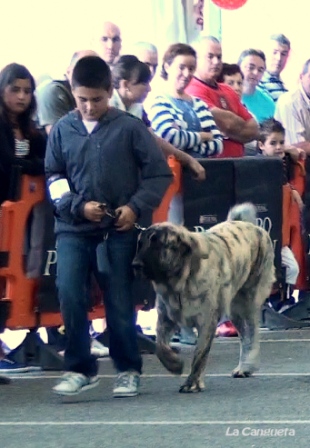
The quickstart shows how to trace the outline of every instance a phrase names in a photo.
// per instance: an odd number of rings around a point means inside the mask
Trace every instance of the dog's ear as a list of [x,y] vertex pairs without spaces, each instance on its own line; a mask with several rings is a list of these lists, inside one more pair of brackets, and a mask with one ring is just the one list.
[[206,240],[202,240],[195,238],[196,234],[195,233],[192,237],[193,243],[191,243],[195,246],[195,250],[200,259],[208,259],[209,257],[209,248],[207,244],[206,245]]
[[190,268],[191,272],[197,272],[200,268],[201,258],[208,258],[208,253],[202,253],[201,246],[198,241],[194,234],[193,234],[187,230],[179,236],[180,242],[180,247],[183,247],[182,255],[185,256],[185,255],[190,256]]
[[179,249],[182,256],[187,256],[191,254],[192,250],[192,248],[189,240],[187,239],[189,238],[184,238],[183,235],[177,235],[176,238],[176,245]]

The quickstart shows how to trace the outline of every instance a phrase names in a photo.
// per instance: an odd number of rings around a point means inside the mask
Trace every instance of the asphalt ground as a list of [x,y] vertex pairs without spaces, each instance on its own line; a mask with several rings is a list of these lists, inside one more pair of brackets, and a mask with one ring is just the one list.
[[[239,353],[238,338],[217,339],[212,347],[206,374],[206,391],[196,394],[181,394],[177,391],[184,378],[172,376],[161,365],[155,355],[144,355],[144,374],[141,380],[141,393],[137,398],[113,399],[112,390],[115,374],[111,361],[107,358],[100,361],[100,386],[74,397],[65,398],[54,395],[51,390],[61,372],[43,372],[38,375],[15,375],[10,385],[0,385],[1,408],[0,417],[0,448],[90,448],[94,447],[133,448],[214,448],[249,448],[310,447],[310,417],[309,413],[310,365],[309,357],[310,330],[261,331],[261,369],[253,378],[235,379],[230,377],[230,372],[237,364]],[[188,373],[193,348],[182,344],[181,351]]]

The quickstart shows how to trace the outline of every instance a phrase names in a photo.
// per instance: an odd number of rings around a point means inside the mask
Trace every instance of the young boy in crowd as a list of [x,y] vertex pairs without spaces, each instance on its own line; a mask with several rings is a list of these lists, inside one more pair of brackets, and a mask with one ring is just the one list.
[[172,174],[161,151],[143,123],[130,115],[107,106],[112,93],[111,73],[107,64],[99,57],[89,56],[81,59],[76,63],[72,76],[72,91],[78,107],[57,122],[53,127],[48,140],[45,167],[50,195],[55,207],[57,246],[57,285],[62,314],[66,330],[67,342],[65,353],[65,374],[52,391],[62,395],[74,395],[98,385],[98,366],[95,358],[90,352],[87,293],[90,272],[93,272],[103,293],[110,340],[110,355],[118,372],[113,391],[115,397],[137,396],[142,365],[142,361],[138,350],[134,320],[134,307],[131,293],[132,279],[132,261],[136,250],[137,234],[135,223],[144,210],[153,210],[159,205],[172,179]]
[[238,96],[241,99],[243,91],[243,82],[244,76],[238,64],[233,64],[223,63],[222,71],[218,81],[219,82],[229,85],[235,92]]
[[285,154],[285,130],[281,123],[273,118],[263,121],[260,125],[260,130],[258,140],[258,147],[259,151],[263,156],[272,157],[278,157],[282,159],[283,163],[283,189],[282,232],[282,247],[281,254],[282,264],[286,269],[286,283],[288,286],[288,301],[279,305],[285,305],[291,303],[290,297],[294,289],[299,272],[299,266],[292,251],[289,246],[290,244],[290,212],[292,201],[296,201],[301,211],[303,206],[303,202],[298,192],[291,186],[290,181],[292,177],[292,160],[289,154]]

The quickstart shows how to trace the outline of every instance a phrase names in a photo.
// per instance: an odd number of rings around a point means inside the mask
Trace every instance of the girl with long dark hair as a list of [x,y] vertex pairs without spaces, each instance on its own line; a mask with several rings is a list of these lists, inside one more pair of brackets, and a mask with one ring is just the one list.
[[22,174],[39,175],[44,174],[45,137],[36,129],[33,118],[36,110],[36,102],[34,94],[35,86],[34,80],[27,68],[16,63],[12,63],[3,68],[0,73],[0,204],[4,201],[12,196],[14,189],[12,182],[12,174],[15,167],[20,167]]
[[[12,63],[0,70],[0,205],[8,199],[17,200],[17,176],[24,174],[33,175],[44,175],[44,160],[46,141],[45,137],[36,128],[33,118],[36,111],[35,84],[33,77],[27,68],[17,63]],[[42,224],[41,220],[42,204],[38,204],[33,210],[28,225],[29,237],[25,239],[25,249],[27,256],[27,265],[25,269],[29,277],[39,276],[40,264],[39,258],[42,236]],[[16,362],[8,357],[1,360],[4,355],[0,342],[0,373],[10,372],[21,373],[31,370],[33,368]],[[0,282],[0,294],[4,294],[5,282]],[[37,231],[40,226],[41,231]],[[2,378],[2,383],[6,381]]]

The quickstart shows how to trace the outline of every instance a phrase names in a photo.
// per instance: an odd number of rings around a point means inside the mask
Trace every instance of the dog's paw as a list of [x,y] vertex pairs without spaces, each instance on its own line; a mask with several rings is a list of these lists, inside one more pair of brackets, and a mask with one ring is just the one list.
[[166,369],[172,373],[177,375],[181,375],[183,371],[184,366],[184,362],[170,347],[164,346],[157,346],[156,350],[156,354],[161,363],[163,364]]
[[235,378],[247,378],[251,376],[252,376],[253,372],[249,370],[245,370],[237,368],[232,371],[232,377]]
[[197,381],[186,380],[186,382],[180,387],[179,392],[182,393],[194,393],[201,392],[205,390],[205,385],[203,380],[201,379],[200,379]]

